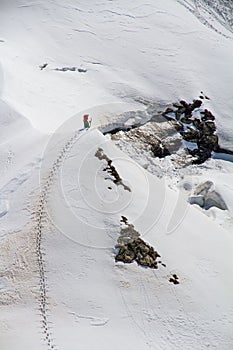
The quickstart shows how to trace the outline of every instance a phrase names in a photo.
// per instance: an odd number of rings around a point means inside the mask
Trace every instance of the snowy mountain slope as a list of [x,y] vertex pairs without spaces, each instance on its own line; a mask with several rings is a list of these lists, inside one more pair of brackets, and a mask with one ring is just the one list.
[[[214,1],[214,8],[210,8],[207,0],[185,2],[172,0],[143,3],[139,0],[132,3],[128,1],[80,1],[70,0],[63,4],[57,0],[35,1],[21,0],[2,1],[0,5],[1,100],[0,105],[0,218],[1,222],[0,239],[0,348],[4,350],[55,350],[125,348],[166,350],[209,349],[231,350],[233,345],[232,330],[233,315],[232,292],[232,235],[217,224],[222,221],[229,232],[232,227],[231,164],[222,160],[210,159],[205,164],[177,171],[168,157],[162,160],[145,158],[139,147],[137,152],[129,145],[121,151],[97,129],[81,131],[83,111],[88,111],[93,118],[93,126],[105,132],[120,125],[149,120],[147,106],[160,109],[180,98],[191,100],[202,91],[210,97],[207,107],[215,114],[221,145],[232,149],[232,33],[229,29],[230,13],[226,7],[221,18],[216,17],[216,4],[223,4],[225,0]],[[156,270],[115,261],[117,241],[122,231],[120,222],[122,214],[162,257]],[[188,205],[186,190],[190,196],[203,181],[212,181],[230,210],[225,212],[211,207],[205,217],[201,208]],[[105,169],[109,158],[121,181],[116,182]],[[168,282],[174,273],[179,277],[179,285]],[[56,131],[48,137],[35,129],[48,133]],[[158,162],[161,170],[158,178]],[[108,158],[102,159],[98,152]]]
[[[3,99],[10,103],[20,112],[32,121],[33,125],[45,131],[53,131],[66,119],[81,110],[98,105],[125,100],[131,103],[131,109],[139,105],[135,101],[171,102],[179,98],[191,99],[202,90],[211,97],[211,109],[217,116],[217,122],[223,145],[231,147],[232,75],[232,33],[222,26],[221,30],[231,38],[226,38],[200,22],[193,13],[176,1],[172,0],[142,3],[138,0],[133,4],[120,0],[112,2],[93,2],[71,0],[65,4],[55,1],[39,1],[29,2],[20,0],[2,2],[0,16],[2,41],[0,45],[1,61],[4,73]],[[75,71],[60,72],[54,69],[64,67],[79,67],[87,69],[86,74]],[[45,70],[40,70],[38,65],[49,63]],[[211,16],[213,24],[219,26],[219,22]],[[102,120],[99,116],[95,116],[98,123]]]
[[210,28],[214,31],[223,36],[227,38],[231,37],[228,31],[232,32],[233,28],[232,26],[233,22],[233,15],[232,17],[233,9],[233,5],[232,1],[222,0],[212,0],[214,1],[206,0],[192,0],[188,1],[184,0],[178,0],[182,5],[192,13],[205,25]]
[[[59,349],[76,349],[79,343],[86,349],[108,349],[110,342],[113,349],[131,346],[140,349],[231,349],[232,340],[232,286],[229,277],[232,273],[232,236],[220,228],[194,208],[190,207],[177,227],[171,234],[167,233],[168,224],[176,206],[177,194],[168,189],[163,181],[155,178],[137,165],[96,130],[91,130],[78,133],[72,144],[67,144],[72,135],[67,138],[65,151],[54,161],[58,170],[54,174],[46,191],[45,204],[48,219],[43,216],[41,248],[45,255],[43,259],[46,288],[46,316],[49,328],[49,341],[47,348],[52,350],[52,344]],[[8,308],[11,312],[3,312],[1,322],[6,326],[1,338],[7,350],[20,349],[42,349],[44,340],[40,339],[40,324],[42,328],[42,338],[44,328],[42,315],[36,311],[36,299],[40,300],[34,272],[27,269],[27,260],[25,273],[29,274],[27,283],[33,286],[33,294],[28,289],[28,295],[18,299],[13,298],[9,303]],[[145,269],[134,264],[114,263],[115,247],[120,231],[120,216],[125,215],[140,233],[144,239],[158,250],[166,267],[160,266],[158,270]],[[112,178],[103,171],[106,162],[99,160],[95,155],[100,146],[112,161],[125,184],[130,188],[131,192],[113,183]],[[173,272],[179,275],[180,284],[175,286],[167,281]],[[28,239],[33,242],[36,231],[30,230]],[[27,330],[23,320],[29,317],[32,321]],[[11,316],[13,309],[17,316],[13,324]],[[46,157],[51,158],[51,153],[45,153],[45,164],[47,164]],[[34,262],[34,251],[30,257]],[[180,208],[184,208],[185,204],[180,203]],[[60,150],[64,143],[62,138]]]
[[[14,198],[14,192],[18,193],[24,185],[30,178],[32,173],[37,169],[37,173],[39,172],[41,159],[43,148],[46,145],[47,137],[33,128],[27,119],[23,117],[12,108],[4,102],[0,101],[1,117],[0,137],[1,135],[0,147],[0,213],[2,228],[0,236],[4,235],[7,230],[12,230],[16,223],[20,228],[20,217],[19,213],[22,209],[22,204],[19,198]],[[11,216],[9,219],[9,212],[11,212]],[[38,179],[37,180],[37,186],[39,186]]]
[[[146,118],[150,119],[150,115],[156,115],[156,108],[151,108],[153,112],[147,113],[140,112],[136,118],[141,115],[146,124],[127,131],[122,131],[117,132],[117,124],[111,137],[115,144],[125,153],[133,159],[145,169],[159,178],[164,180],[167,186],[177,192],[185,200],[193,204],[206,215],[210,216],[215,222],[231,232],[232,232],[233,215],[232,214],[233,209],[232,196],[233,192],[232,183],[233,164],[229,155],[229,161],[223,160],[221,155],[216,154],[202,164],[193,164],[190,157],[184,149],[185,146],[179,133],[175,130],[174,125],[162,117],[159,122],[153,121],[146,123]],[[202,195],[194,194],[199,186],[203,186],[206,182],[212,184],[210,189],[205,191],[209,193],[207,197],[216,196],[215,199],[210,201],[210,207],[204,208],[204,202],[202,205]],[[159,138],[167,148],[170,154],[164,157],[155,156],[151,145],[155,145]],[[223,207],[218,207],[218,198],[222,197],[219,200],[225,203]],[[126,127],[129,125],[127,120],[124,125]],[[133,112],[130,119],[133,120]],[[215,196],[214,191],[219,194]],[[114,130],[113,125],[110,130]]]

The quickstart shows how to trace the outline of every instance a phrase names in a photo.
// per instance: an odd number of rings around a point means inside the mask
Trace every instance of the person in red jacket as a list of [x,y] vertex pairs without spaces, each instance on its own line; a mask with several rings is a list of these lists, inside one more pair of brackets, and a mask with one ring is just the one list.
[[91,124],[91,120],[89,120],[89,114],[84,114],[83,119],[84,127],[85,129],[90,128]]

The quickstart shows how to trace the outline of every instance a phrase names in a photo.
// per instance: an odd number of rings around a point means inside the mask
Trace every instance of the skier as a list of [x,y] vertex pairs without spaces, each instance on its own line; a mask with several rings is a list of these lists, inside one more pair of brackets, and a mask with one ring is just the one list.
[[93,120],[89,120],[89,114],[84,114],[83,118],[84,128],[86,129],[90,128],[91,124],[91,121]]

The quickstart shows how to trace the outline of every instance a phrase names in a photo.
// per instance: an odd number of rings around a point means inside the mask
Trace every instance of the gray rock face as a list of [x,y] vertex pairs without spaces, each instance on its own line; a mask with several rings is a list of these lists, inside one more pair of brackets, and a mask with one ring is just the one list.
[[189,198],[189,203],[193,205],[194,204],[196,204],[203,208],[204,206],[205,200],[204,202],[204,197],[201,195],[197,196],[193,196]]
[[208,192],[205,197],[205,201],[204,208],[207,210],[212,207],[218,207],[218,208],[223,210],[227,210],[227,208],[226,204],[222,198],[220,194],[215,191],[210,191],[212,192]]
[[194,192],[194,195],[189,198],[189,203],[192,204],[196,204],[206,210],[210,209],[212,207],[216,207],[222,210],[226,210],[228,209],[226,204],[220,194],[214,190],[214,186],[213,182],[209,181],[206,181],[198,186]]
[[132,129],[123,133],[119,132],[111,136],[114,141],[122,139],[130,143],[139,149],[149,151],[156,157],[162,158],[166,156],[176,152],[180,148],[182,139],[178,133],[177,134],[176,125],[173,121],[171,122],[166,121],[163,117],[163,122],[159,123],[154,121],[150,121],[143,125]]

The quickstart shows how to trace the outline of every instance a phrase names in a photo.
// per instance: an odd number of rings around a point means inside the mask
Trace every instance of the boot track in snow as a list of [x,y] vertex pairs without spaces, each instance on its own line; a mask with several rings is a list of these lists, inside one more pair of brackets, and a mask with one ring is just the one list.
[[39,310],[41,319],[42,327],[43,338],[48,350],[58,350],[58,349],[54,342],[49,324],[48,291],[48,286],[46,282],[46,278],[45,263],[44,254],[42,251],[42,244],[43,228],[48,218],[46,209],[46,205],[48,200],[49,195],[49,191],[54,183],[55,177],[65,157],[79,137],[80,135],[80,131],[77,131],[72,138],[69,139],[64,146],[61,151],[53,165],[45,182],[42,188],[39,200],[38,207],[36,211],[35,225],[36,243],[36,257],[39,275]]

